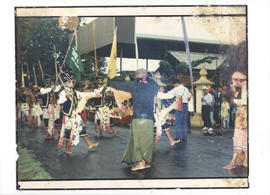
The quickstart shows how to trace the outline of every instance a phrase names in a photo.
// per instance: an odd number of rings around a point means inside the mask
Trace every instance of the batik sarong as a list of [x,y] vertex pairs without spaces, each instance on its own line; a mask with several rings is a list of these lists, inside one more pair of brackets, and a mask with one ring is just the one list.
[[83,129],[83,121],[80,115],[76,113],[74,117],[71,117],[65,116],[64,120],[65,120],[63,124],[64,124],[65,134],[65,138],[68,139],[70,138],[70,134],[72,130],[73,127],[74,129],[72,139],[72,145],[74,146],[78,145],[80,138],[80,133]]
[[243,165],[244,158],[246,157],[245,153],[247,152],[247,110],[246,106],[239,106],[241,107],[237,107],[237,111],[235,123],[235,127],[233,141],[234,153],[237,153],[236,164],[239,165]]
[[59,106],[56,106],[52,104],[49,104],[48,108],[43,109],[43,117],[44,119],[48,119],[48,131],[49,135],[52,135],[53,130],[54,132],[55,126],[55,120],[59,119],[60,117],[60,110]]
[[144,160],[148,163],[152,163],[152,158],[154,146],[153,121],[148,119],[138,118],[140,119],[133,119],[131,125],[131,131],[127,147],[123,156],[122,161],[127,163],[130,164],[136,163],[141,161]]

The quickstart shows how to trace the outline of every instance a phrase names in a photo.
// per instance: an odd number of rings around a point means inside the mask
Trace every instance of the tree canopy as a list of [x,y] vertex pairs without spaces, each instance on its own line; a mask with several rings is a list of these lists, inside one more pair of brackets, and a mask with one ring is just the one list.
[[[21,69],[23,68],[24,73],[29,72],[31,82],[35,81],[34,80],[33,66],[35,66],[35,69],[39,85],[42,84],[41,76],[41,72],[38,63],[39,59],[43,67],[44,74],[47,75],[55,76],[55,68],[54,47],[55,44],[56,51],[58,70],[59,72],[59,68],[62,64],[69,45],[69,37],[72,32],[66,29],[60,29],[58,22],[58,18],[54,17],[50,18],[22,18],[18,17],[16,20],[16,70],[17,82],[18,86],[21,86]],[[83,76],[88,77],[95,76],[94,61],[93,55],[88,54],[88,56],[81,56],[86,61],[83,61],[85,71]],[[105,58],[98,58],[99,74],[103,74],[106,63]]]

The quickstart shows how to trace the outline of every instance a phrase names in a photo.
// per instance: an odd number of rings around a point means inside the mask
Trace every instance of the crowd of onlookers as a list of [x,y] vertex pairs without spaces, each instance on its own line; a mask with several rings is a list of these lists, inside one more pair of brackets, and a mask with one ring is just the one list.
[[[202,103],[202,111],[201,109],[202,119],[204,122],[203,126],[203,130],[204,134],[210,134],[210,135],[214,133],[213,127],[220,129],[221,130],[215,133],[223,134],[230,129],[234,128],[235,119],[237,110],[237,106],[231,93],[227,86],[223,86],[215,89],[211,87],[210,88],[206,87],[202,88],[203,92]],[[190,128],[191,126],[190,119],[194,114],[194,108],[193,101],[188,101],[188,114],[189,114],[187,123],[187,127]],[[172,119],[175,124],[175,111],[171,111]],[[165,105],[172,102],[167,101],[161,102]]]
[[230,92],[225,85],[222,87],[218,87],[217,90],[210,88],[209,87],[208,92],[212,97],[213,101],[210,107],[210,115],[209,117],[212,123],[215,121],[215,125],[221,129],[220,133],[222,134],[228,130],[234,128],[235,118],[237,110],[237,106],[234,102],[234,100],[230,94]]

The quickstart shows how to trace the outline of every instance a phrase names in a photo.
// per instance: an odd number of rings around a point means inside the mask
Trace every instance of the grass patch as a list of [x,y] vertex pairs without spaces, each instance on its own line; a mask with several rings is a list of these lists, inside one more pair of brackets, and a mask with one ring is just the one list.
[[18,144],[18,151],[19,155],[18,164],[18,180],[37,180],[52,179],[52,177],[46,171],[42,166],[41,164],[36,158],[33,152],[32,151],[25,148],[22,148],[20,144]]

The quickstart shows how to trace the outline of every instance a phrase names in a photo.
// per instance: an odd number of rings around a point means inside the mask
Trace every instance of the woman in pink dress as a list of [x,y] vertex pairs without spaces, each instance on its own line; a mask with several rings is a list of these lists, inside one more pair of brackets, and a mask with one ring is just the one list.
[[248,166],[247,155],[247,102],[246,75],[240,72],[235,72],[232,76],[232,84],[231,89],[233,93],[234,97],[234,102],[235,102],[237,106],[237,110],[235,122],[235,125],[233,141],[233,157],[230,163],[224,167],[222,168],[227,169],[232,169],[239,165],[247,167]]

